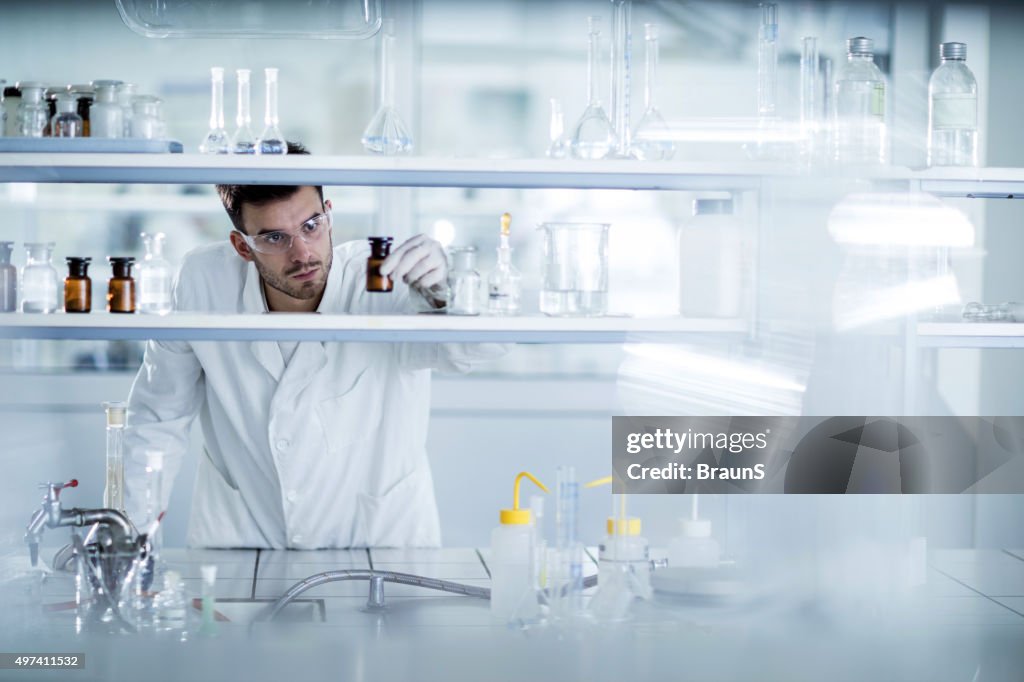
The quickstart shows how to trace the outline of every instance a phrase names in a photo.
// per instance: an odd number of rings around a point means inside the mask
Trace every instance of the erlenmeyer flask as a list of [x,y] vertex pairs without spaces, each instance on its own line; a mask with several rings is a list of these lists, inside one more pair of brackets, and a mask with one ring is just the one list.
[[654,95],[659,49],[658,44],[658,33],[656,24],[647,23],[645,27],[646,59],[645,110],[633,133],[632,152],[639,160],[668,160],[674,155],[675,146],[668,138],[669,128],[654,103]]
[[282,155],[287,154],[287,143],[279,127],[278,104],[278,68],[265,68],[265,127],[257,143],[256,154],[273,154]]
[[237,77],[237,102],[236,129],[231,139],[230,148],[231,153],[238,154],[255,154],[256,138],[251,129],[250,69],[238,69],[236,73]]
[[210,128],[199,147],[200,154],[225,154],[229,153],[231,141],[224,125],[224,69],[220,67],[211,67],[211,108],[209,124]]
[[381,105],[365,129],[361,139],[364,149],[372,153],[387,155],[394,155],[410,153],[413,147],[411,135],[404,122],[394,107],[392,51],[394,42],[393,20],[384,20],[384,25],[381,31],[381,53],[380,68],[381,90]]
[[557,98],[550,98],[551,114],[549,129],[549,146],[546,152],[547,157],[558,159],[564,158],[568,155],[570,144],[570,140],[565,136],[564,121],[564,115],[562,110],[561,101]]
[[617,138],[610,120],[601,103],[597,90],[599,62],[600,17],[593,16],[588,17],[589,43],[587,78],[588,104],[574,128],[571,144],[571,150],[573,157],[581,159],[603,159],[613,153],[617,145]]

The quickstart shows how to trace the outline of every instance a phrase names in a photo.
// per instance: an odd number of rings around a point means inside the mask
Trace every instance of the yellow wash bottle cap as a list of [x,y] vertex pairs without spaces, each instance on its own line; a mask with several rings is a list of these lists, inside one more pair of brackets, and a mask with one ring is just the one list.
[[608,536],[616,535],[637,536],[641,534],[641,521],[638,517],[620,518],[616,519],[608,517],[606,526]]
[[546,493],[550,491],[535,477],[529,473],[524,471],[517,474],[514,485],[513,509],[500,509],[500,523],[504,525],[520,525],[529,524],[531,520],[531,513],[530,509],[520,509],[520,487],[521,481],[524,476],[528,478]]

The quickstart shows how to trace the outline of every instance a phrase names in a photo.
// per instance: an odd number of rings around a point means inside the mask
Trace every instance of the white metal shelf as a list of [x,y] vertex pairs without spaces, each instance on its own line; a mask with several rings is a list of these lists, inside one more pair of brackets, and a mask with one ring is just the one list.
[[1024,348],[1024,323],[1003,323],[937,322],[917,324],[918,346],[930,348]]
[[740,335],[746,331],[745,321],[736,319],[641,318],[621,317],[581,318],[458,316],[435,314],[392,316],[293,314],[230,314],[174,313],[166,316],[126,315],[97,312],[89,314],[0,314],[0,338],[42,339],[239,341],[246,340],[433,342],[601,343],[646,342],[673,342],[711,335]]
[[921,190],[940,196],[976,198],[1011,198],[1024,199],[1024,168],[934,168],[913,172],[913,179],[919,181]]

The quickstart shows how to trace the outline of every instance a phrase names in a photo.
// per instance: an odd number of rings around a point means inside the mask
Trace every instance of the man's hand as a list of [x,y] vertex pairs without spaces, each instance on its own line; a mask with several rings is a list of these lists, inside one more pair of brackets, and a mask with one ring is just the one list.
[[440,243],[422,233],[409,239],[393,250],[380,266],[380,274],[396,279],[400,278],[411,287],[417,290],[434,303],[439,309],[447,304],[447,281],[448,267],[446,255]]

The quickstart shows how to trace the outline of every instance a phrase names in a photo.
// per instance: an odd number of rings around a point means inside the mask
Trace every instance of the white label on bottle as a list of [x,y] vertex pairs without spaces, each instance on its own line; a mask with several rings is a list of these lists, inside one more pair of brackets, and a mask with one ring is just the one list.
[[972,129],[977,128],[977,102],[975,97],[934,97],[933,101],[932,120],[934,129],[950,128],[959,129],[967,128]]

